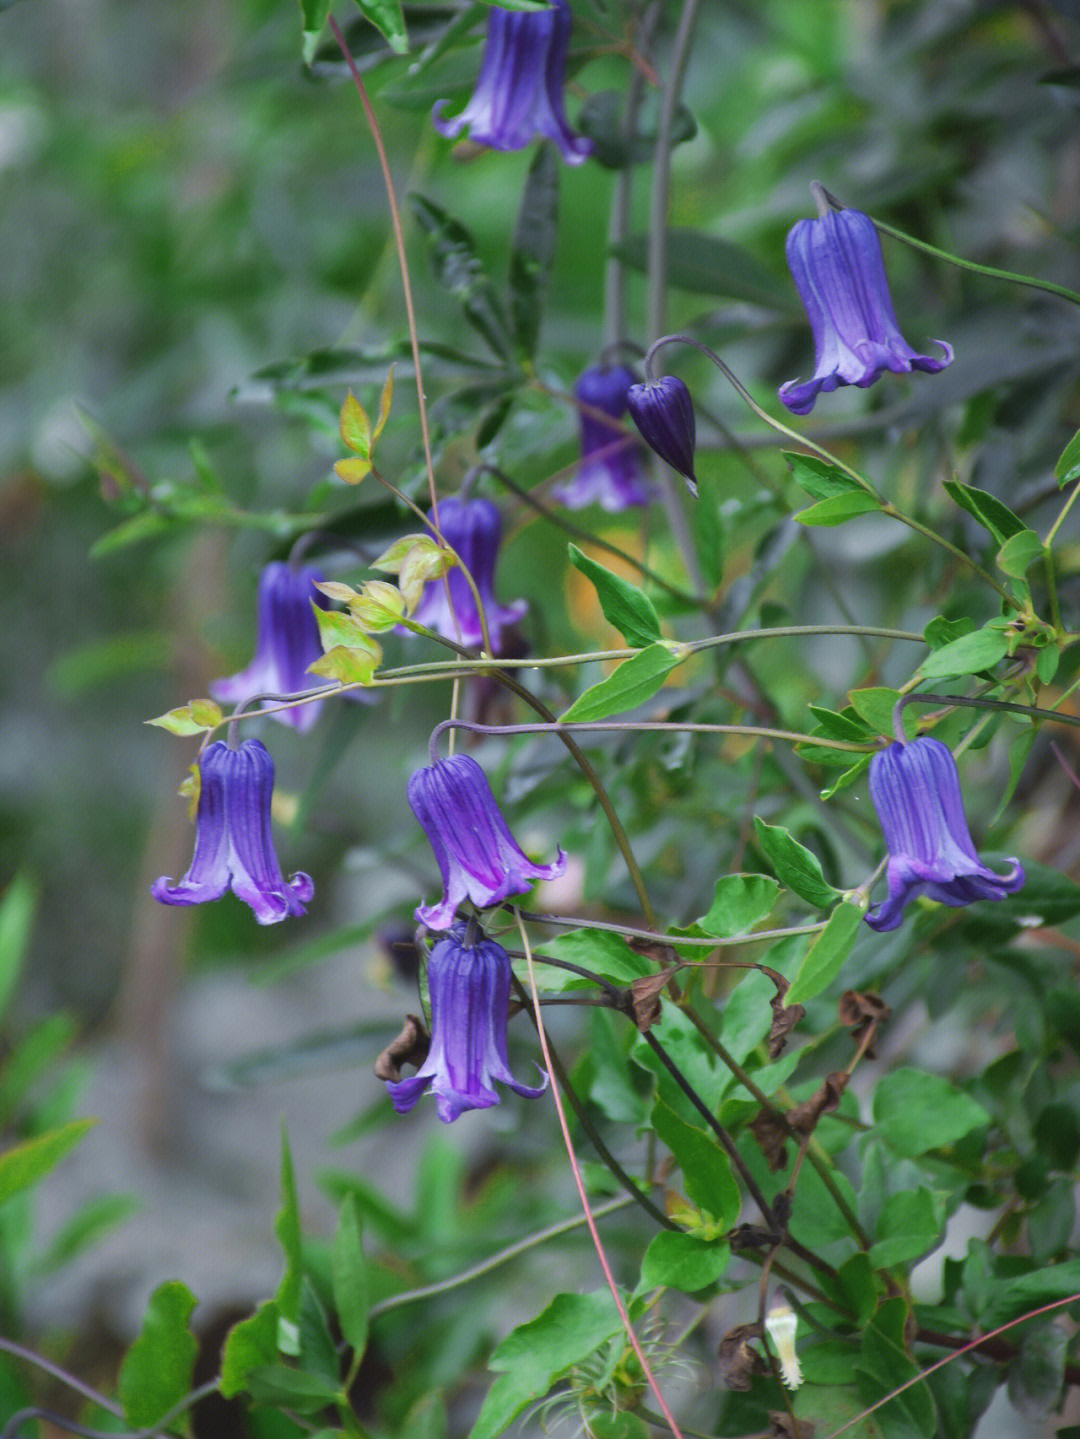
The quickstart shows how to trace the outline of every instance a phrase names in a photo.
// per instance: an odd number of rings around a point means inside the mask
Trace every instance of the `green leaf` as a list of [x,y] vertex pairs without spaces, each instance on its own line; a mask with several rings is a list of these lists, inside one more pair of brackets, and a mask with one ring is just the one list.
[[[667,238],[668,280],[673,287],[693,293],[727,297],[782,310],[791,309],[794,303],[788,287],[772,275],[751,252],[719,237],[692,230],[669,229]],[[612,247],[611,253],[632,268],[644,273],[648,266],[648,236],[640,234]]]
[[785,452],[781,455],[788,463],[796,482],[815,499],[824,500],[841,494],[852,493],[866,494],[864,488],[838,467],[816,457],[797,452]]
[[313,61],[321,33],[324,27],[330,7],[331,0],[300,0],[302,23],[302,51],[304,64],[310,65]]
[[992,534],[1000,548],[1011,537],[1021,532],[1026,528],[1021,520],[1001,501],[983,490],[955,481],[945,481],[944,488],[956,504],[972,515],[978,522]]
[[250,1317],[235,1324],[229,1331],[222,1351],[220,1391],[224,1398],[229,1399],[248,1390],[251,1372],[273,1366],[277,1360],[277,1341],[280,1313],[276,1301],[266,1301]]
[[715,1136],[683,1120],[662,1098],[658,1097],[652,1111],[652,1126],[659,1138],[673,1154],[682,1171],[687,1196],[697,1207],[713,1217],[725,1228],[736,1223],[741,1205],[741,1197],[726,1154],[719,1147]]
[[926,679],[961,676],[991,669],[1008,653],[1008,638],[1001,629],[984,628],[954,640],[933,651],[922,663],[919,673]]
[[1013,578],[1022,579],[1031,565],[1045,553],[1042,539],[1033,531],[1026,528],[1013,535],[1002,546],[996,558],[997,565],[1003,572]]
[[506,360],[512,355],[506,317],[498,296],[484,266],[477,256],[473,236],[466,228],[433,202],[414,192],[408,197],[417,221],[429,236],[429,251],[435,279],[457,298],[469,323],[477,330],[497,355]]
[[137,1196],[130,1194],[102,1194],[88,1201],[52,1237],[46,1252],[34,1260],[33,1270],[36,1275],[50,1274],[70,1263],[125,1219],[143,1207]]
[[128,1427],[140,1429],[155,1426],[190,1392],[198,1344],[187,1324],[198,1300],[180,1281],[168,1281],[157,1288],[151,1296],[139,1335],[128,1350],[120,1369],[118,1389]]
[[91,559],[103,558],[128,545],[157,537],[168,532],[173,526],[171,519],[156,510],[147,509],[126,519],[103,535],[91,547],[89,553]]
[[897,1192],[888,1198],[879,1217],[877,1228],[877,1241],[870,1250],[869,1261],[874,1268],[886,1268],[921,1258],[935,1248],[942,1238],[944,1217],[942,1208],[924,1185],[916,1189]]
[[622,663],[609,675],[583,692],[560,718],[561,723],[573,721],[583,722],[596,721],[631,710],[644,703],[662,688],[668,674],[689,656],[686,647],[658,641]]
[[621,1320],[610,1292],[606,1288],[589,1294],[559,1293],[537,1317],[513,1330],[497,1347],[488,1363],[499,1375],[485,1399],[469,1439],[496,1439],[530,1403],[544,1396],[557,1379],[622,1330]]
[[675,1288],[685,1293],[694,1293],[715,1282],[726,1270],[730,1257],[730,1247],[724,1241],[709,1241],[687,1233],[662,1230],[652,1238],[642,1261],[640,1289],[645,1290],[661,1287]]
[[0,1204],[38,1182],[62,1160],[97,1122],[95,1118],[84,1118],[69,1122],[58,1128],[20,1143],[0,1153]]
[[875,496],[861,488],[852,491],[833,495],[795,514],[793,518],[802,524],[814,526],[835,526],[857,516],[879,510],[881,505]]
[[291,1409],[301,1414],[315,1414],[341,1400],[341,1385],[337,1385],[320,1375],[280,1363],[252,1371],[248,1377],[247,1389],[257,1403]]
[[192,700],[188,705],[174,709],[161,716],[146,721],[150,726],[160,727],[177,736],[185,737],[210,730],[220,723],[223,717],[220,707],[212,700]]
[[983,1330],[992,1329],[1031,1312],[1045,1305],[1070,1298],[1080,1299],[1080,1259],[1074,1258],[1021,1275],[990,1280],[985,1302],[980,1308],[978,1317]]
[[537,149],[530,166],[518,214],[509,263],[508,278],[510,320],[518,354],[531,360],[537,349],[543,312],[557,243],[560,176],[560,162],[552,145],[541,145]]
[[[893,738],[893,713],[900,696],[899,691],[885,687],[872,687],[853,691],[848,695],[852,707],[875,733]],[[917,733],[917,716],[913,707],[909,706],[902,712],[905,732],[910,739]]]
[[382,659],[382,648],[374,641],[367,638],[365,646],[355,645],[334,645],[308,667],[307,673],[324,678],[335,680],[342,684],[369,685]]
[[824,801],[831,799],[834,795],[857,781],[868,769],[873,756],[869,754],[860,755],[855,763],[832,780],[825,788],[820,791],[820,798]]
[[1080,464],[1080,430],[1069,442],[1062,453],[1054,468],[1054,475],[1059,481],[1061,487],[1077,478],[1076,472]]
[[282,1205],[275,1222],[275,1232],[285,1254],[286,1268],[275,1297],[280,1315],[278,1346],[281,1351],[294,1357],[298,1352],[298,1327],[303,1276],[302,1234],[295,1175],[287,1133],[282,1129],[281,1188]]
[[0,1018],[2,1018],[18,981],[26,954],[40,890],[38,883],[23,870],[15,875],[0,900]]
[[357,1356],[362,1355],[367,1345],[369,1303],[366,1267],[363,1251],[361,1217],[355,1196],[349,1195],[342,1204],[332,1256],[332,1278],[334,1301],[342,1334]]
[[[876,1402],[886,1394],[920,1376],[921,1371],[906,1351],[907,1304],[898,1296],[881,1305],[864,1334],[857,1367],[869,1382],[859,1385],[860,1395],[867,1404]],[[877,1414],[886,1435],[915,1433],[925,1439],[934,1439],[938,1431],[936,1407],[929,1386],[924,1381],[912,1385],[885,1405]]]
[[400,0],[355,0],[364,17],[381,32],[395,53],[404,54],[408,52],[408,40]]
[[630,646],[645,648],[661,638],[660,622],[651,600],[638,588],[587,556],[573,543],[568,548],[571,563],[594,585],[605,619],[620,632]]
[[1042,926],[1057,926],[1080,914],[1080,886],[1058,871],[1032,861],[1025,860],[1025,884],[1021,890],[999,902],[979,907],[978,923],[992,934],[999,935]]
[[[603,931],[582,929],[567,932],[544,944],[544,953],[578,965],[602,976],[614,984],[626,985],[653,972],[648,960],[631,948],[621,935]],[[592,986],[592,981],[569,972],[548,967],[544,972],[544,990],[548,992]]]
[[833,982],[853,948],[863,914],[862,908],[845,901],[834,909],[824,930],[815,938],[805,956],[785,998],[785,1005],[801,1003],[818,995]]
[[1065,1329],[1052,1321],[1022,1330],[1020,1341],[1020,1352],[1009,1367],[1007,1391],[1010,1402],[1029,1422],[1044,1423],[1058,1405],[1063,1389],[1069,1336]]
[[904,1157],[912,1158],[954,1143],[973,1131],[990,1123],[990,1116],[980,1104],[941,1076],[904,1067],[884,1076],[879,1083],[874,1098],[873,1110],[875,1124],[882,1139],[894,1152]]
[[771,912],[780,891],[779,883],[770,877],[756,874],[734,874],[720,877],[716,885],[714,900],[708,912],[697,922],[706,935],[730,937],[748,932]]
[[5,1128],[35,1085],[71,1043],[78,1031],[78,1024],[69,1014],[59,1013],[50,1016],[36,1025],[8,1052],[0,1069],[0,1130]]
[[709,587],[715,589],[722,579],[724,563],[724,525],[721,511],[722,497],[719,484],[713,476],[698,473],[698,499],[692,510],[691,520],[695,550],[704,577]]
[[840,893],[824,879],[821,865],[816,856],[796,840],[786,828],[769,825],[755,816],[755,828],[759,842],[782,884],[807,902],[819,908],[831,908]]
[[942,616],[937,616],[925,626],[924,638],[928,646],[935,651],[954,640],[974,632],[975,624],[973,620],[966,616],[956,620],[949,620]]

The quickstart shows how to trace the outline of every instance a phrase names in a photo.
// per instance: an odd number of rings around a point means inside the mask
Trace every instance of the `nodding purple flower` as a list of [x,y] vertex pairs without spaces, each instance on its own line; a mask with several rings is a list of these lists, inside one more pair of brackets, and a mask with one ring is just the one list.
[[916,353],[901,334],[889,292],[880,242],[873,221],[863,212],[848,209],[797,222],[788,235],[786,250],[788,262],[811,325],[815,347],[815,373],[809,381],[790,381],[780,387],[779,398],[794,414],[809,414],[820,392],[830,392],[842,385],[870,386],[886,370],[896,373],[920,370],[936,374],[952,362],[953,350],[945,341],[935,340],[944,353],[940,359]]
[[453,923],[458,906],[467,898],[479,908],[498,904],[510,896],[528,892],[534,879],[552,880],[564,872],[567,857],[560,849],[554,862],[546,866],[533,863],[518,846],[496,802],[483,769],[470,756],[458,754],[413,773],[407,786],[408,801],[431,844],[443,879],[444,895],[439,903],[417,907],[416,918],[432,930],[448,929]]
[[311,878],[302,871],[285,880],[274,850],[271,823],[271,802],[274,779],[274,762],[262,742],[251,738],[234,750],[222,740],[208,745],[199,759],[200,788],[197,810],[194,856],[186,875],[176,883],[163,876],[152,885],[152,894],[158,901],[173,905],[191,905],[220,899],[228,888],[251,907],[259,924],[277,923],[289,916],[302,916],[315,891]]
[[925,735],[904,745],[896,743],[873,757],[870,767],[870,792],[889,850],[887,873],[889,897],[866,914],[866,922],[877,931],[893,930],[901,924],[906,903],[921,895],[951,907],[961,907],[981,899],[1000,900],[1019,890],[1025,882],[1024,870],[1017,859],[1009,859],[1012,869],[1000,876],[981,862],[969,834],[955,760],[947,745]]
[[[313,585],[324,578],[318,570],[305,566],[294,567],[280,561],[267,564],[259,580],[257,599],[257,638],[254,658],[246,668],[232,676],[211,682],[210,691],[214,698],[239,705],[261,693],[292,693],[316,688],[324,683],[306,672],[309,665],[324,653],[312,604],[325,609],[329,603]],[[269,717],[306,733],[318,720],[322,702],[313,702],[275,713]]]
[[[650,488],[645,479],[639,447],[634,438],[615,425],[608,425],[583,409],[580,414],[582,462],[573,478],[552,489],[552,498],[574,510],[595,502],[609,512],[619,512],[631,507],[647,505],[650,498]],[[574,394],[582,403],[617,420],[627,412],[627,394],[636,381],[632,371],[624,365],[592,367],[583,372],[574,387]]]
[[633,385],[628,393],[627,402],[630,415],[645,441],[656,454],[685,478],[692,494],[697,495],[697,483],[694,468],[694,456],[696,437],[696,420],[690,392],[682,380],[672,375]]
[[[482,498],[460,498],[452,496],[438,500],[437,513],[440,530],[447,543],[455,550],[473,578],[483,603],[494,653],[498,657],[503,651],[503,630],[519,622],[527,608],[526,600],[518,600],[507,606],[500,605],[494,597],[494,581],[502,524],[499,510],[492,501]],[[448,602],[446,579],[428,581],[413,619],[447,638],[468,647],[482,645],[483,634],[474,597],[461,570],[455,566],[448,574],[450,597]]]
[[450,1124],[466,1110],[491,1107],[501,1101],[491,1082],[498,1079],[520,1095],[534,1099],[545,1091],[547,1080],[533,1088],[516,1081],[510,1071],[507,1053],[507,1022],[512,968],[506,950],[479,932],[471,943],[465,923],[460,923],[436,943],[427,962],[432,1024],[431,1046],[427,1058],[414,1076],[386,1084],[397,1113],[409,1112],[429,1086],[436,1096],[439,1119]]
[[529,145],[537,136],[555,141],[568,165],[581,164],[593,151],[593,142],[573,132],[567,120],[563,96],[564,76],[570,35],[573,22],[568,0],[555,0],[550,9],[536,12],[512,12],[493,6],[489,12],[484,50],[476,88],[465,109],[455,117],[443,120],[441,112],[448,101],[438,101],[433,110],[433,124],[447,138],[455,138],[468,126],[472,142],[503,151],[519,150]]

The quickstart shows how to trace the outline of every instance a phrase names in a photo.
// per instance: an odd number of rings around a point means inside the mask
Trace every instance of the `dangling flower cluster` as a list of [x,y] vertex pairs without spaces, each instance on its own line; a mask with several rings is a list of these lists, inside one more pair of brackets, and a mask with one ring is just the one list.
[[415,1076],[386,1084],[397,1113],[409,1112],[429,1087],[436,1096],[439,1119],[450,1124],[466,1110],[490,1107],[499,1103],[499,1095],[491,1085],[496,1079],[524,1097],[535,1098],[543,1093],[548,1080],[533,1088],[516,1081],[509,1069],[507,1050],[507,1022],[512,968],[506,950],[483,934],[475,924],[457,923],[434,945],[427,965],[431,1010],[432,1035],[429,1053]]
[[921,895],[950,907],[962,907],[980,899],[1001,900],[1021,889],[1026,876],[1018,859],[1010,858],[1011,870],[1000,876],[980,861],[967,825],[955,759],[946,744],[925,735],[906,744],[895,743],[872,758],[869,776],[871,797],[882,826],[889,853],[887,872],[889,898],[871,909],[864,918],[876,931],[890,931],[900,926],[907,903]]
[[476,88],[467,106],[458,116],[445,120],[441,113],[447,102],[439,101],[432,112],[435,128],[447,138],[455,138],[468,126],[472,142],[502,151],[522,150],[538,137],[555,141],[568,165],[582,164],[593,151],[593,142],[573,132],[566,117],[563,93],[565,68],[573,20],[568,0],[554,0],[549,9],[533,12],[511,12],[493,5],[489,12],[485,45]]
[[945,341],[933,341],[944,351],[941,359],[920,354],[911,348],[901,333],[888,288],[880,242],[872,219],[861,211],[846,209],[799,221],[789,233],[786,248],[788,262],[811,325],[815,347],[815,373],[809,381],[789,381],[779,389],[779,398],[794,414],[809,414],[820,392],[830,392],[845,384],[867,388],[886,370],[899,374],[916,370],[937,373],[952,362],[953,350]]
[[468,755],[455,755],[414,772],[407,786],[408,801],[431,844],[443,879],[444,893],[439,903],[417,907],[416,918],[432,930],[446,930],[453,924],[458,906],[467,898],[479,908],[498,904],[509,897],[527,892],[535,879],[551,880],[565,872],[566,856],[560,849],[554,862],[546,866],[533,863],[518,846],[495,800],[483,769]]
[[[553,488],[551,497],[574,510],[593,503],[612,513],[649,503],[650,490],[644,476],[639,445],[618,426],[606,424],[601,418],[582,409],[580,419],[582,461],[573,478]],[[627,412],[627,396],[635,382],[633,372],[624,365],[601,366],[586,369],[575,384],[574,393],[582,405],[618,420]]]
[[[518,600],[507,606],[499,605],[494,594],[494,581],[502,524],[498,508],[489,499],[449,497],[438,500],[436,512],[443,539],[456,553],[474,580],[484,608],[494,655],[504,654],[504,632],[520,620],[528,607],[526,600]],[[449,639],[471,648],[483,644],[483,632],[475,598],[460,568],[454,567],[446,577],[428,581],[413,616],[415,620]]]
[[234,749],[222,740],[209,745],[198,760],[199,784],[194,855],[187,873],[178,882],[162,876],[152,886],[152,895],[161,902],[172,905],[191,905],[219,899],[229,889],[251,907],[259,924],[277,923],[289,916],[302,916],[315,891],[311,878],[302,871],[285,880],[274,850],[271,823],[271,803],[274,779],[273,759],[260,741],[251,738]]

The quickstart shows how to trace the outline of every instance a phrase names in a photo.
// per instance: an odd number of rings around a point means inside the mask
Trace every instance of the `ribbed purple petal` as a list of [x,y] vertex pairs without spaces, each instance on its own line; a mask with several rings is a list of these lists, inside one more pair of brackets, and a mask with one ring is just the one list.
[[414,773],[408,784],[408,801],[432,846],[443,879],[444,893],[442,901],[416,909],[417,918],[431,929],[446,929],[452,924],[459,904],[467,897],[480,909],[497,903],[510,896],[526,892],[534,879],[553,879],[564,872],[567,856],[560,850],[551,865],[536,865],[521,851],[497,805],[483,770],[469,755],[455,755]]
[[[595,502],[610,513],[648,504],[652,491],[645,478],[638,444],[618,426],[605,424],[601,419],[582,410],[580,416],[582,463],[573,477],[551,489],[552,498],[574,510]],[[625,365],[591,367],[583,372],[574,387],[575,396],[585,404],[618,420],[627,412],[627,394],[636,379]]]
[[663,376],[656,380],[633,385],[626,396],[629,412],[643,438],[656,454],[685,478],[693,493],[697,494],[697,483],[694,468],[694,456],[696,440],[696,419],[690,392],[683,381],[673,376]]
[[[495,654],[501,655],[503,647],[503,631],[518,622],[526,612],[527,602],[521,599],[505,606],[498,603],[494,594],[495,573],[502,528],[501,516],[496,505],[485,498],[465,499],[452,496],[439,500],[437,508],[439,527],[447,543],[456,551],[474,579],[482,601]],[[456,567],[449,572],[450,602],[447,597],[446,581],[442,579],[427,582],[413,617],[420,623],[450,639],[469,647],[482,645],[483,634],[475,599],[463,574]]]
[[1010,859],[1011,869],[1001,876],[980,861],[966,822],[956,763],[949,748],[933,737],[923,736],[905,745],[894,744],[870,761],[870,791],[890,854],[887,870],[889,897],[866,915],[867,924],[879,931],[899,927],[906,903],[921,895],[957,908],[981,899],[1000,900],[1022,888],[1025,874],[1018,860]]
[[175,883],[166,876],[157,879],[152,886],[153,897],[163,903],[174,905],[189,905],[215,900],[223,896],[230,884],[231,874],[228,861],[227,810],[228,745],[217,741],[206,748],[199,761],[200,783],[193,859],[187,873]]
[[490,10],[484,51],[476,87],[465,109],[456,117],[444,118],[442,112],[447,102],[439,101],[433,110],[433,125],[444,135],[453,139],[467,127],[474,142],[505,152],[524,148],[538,136],[554,140],[568,164],[581,164],[592,152],[593,142],[575,134],[565,116],[563,89],[572,17],[567,0],[555,0],[552,8],[542,12],[510,12],[494,7]]
[[953,359],[952,347],[942,341],[934,341],[944,352],[941,359],[916,353],[901,335],[888,287],[880,243],[872,219],[857,210],[845,210],[798,222],[789,233],[786,250],[790,268],[810,321],[815,343],[815,371],[811,380],[787,382],[778,392],[782,402],[796,414],[807,414],[821,392],[830,392],[842,385],[870,386],[885,370],[901,374],[915,369],[933,373],[945,368]]

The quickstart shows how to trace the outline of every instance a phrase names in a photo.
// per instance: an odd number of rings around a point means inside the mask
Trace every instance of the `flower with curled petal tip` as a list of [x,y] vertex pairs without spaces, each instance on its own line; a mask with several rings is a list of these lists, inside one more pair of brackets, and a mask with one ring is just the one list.
[[[489,499],[449,497],[438,500],[437,509],[439,528],[445,541],[456,553],[473,578],[483,604],[494,654],[501,655],[503,651],[503,630],[517,623],[527,610],[527,601],[518,600],[507,606],[498,604],[494,595],[495,572],[502,528],[501,516],[495,504]],[[461,570],[455,566],[446,577],[428,581],[413,616],[415,620],[449,639],[471,648],[482,645],[483,634],[475,599]]]
[[444,895],[439,903],[417,907],[416,919],[435,931],[451,927],[458,907],[467,898],[479,908],[498,904],[510,896],[528,892],[534,879],[552,880],[564,872],[567,856],[560,850],[551,865],[535,865],[519,848],[497,804],[482,768],[468,755],[455,755],[413,773],[407,787],[408,801],[431,844],[443,879]]
[[645,441],[656,454],[685,478],[692,494],[697,495],[697,483],[694,468],[694,454],[696,438],[696,420],[690,392],[682,380],[672,375],[631,386],[627,396],[627,404],[631,417]]
[[538,137],[554,140],[567,164],[582,164],[594,150],[592,141],[574,133],[566,119],[563,91],[565,67],[573,20],[568,0],[555,0],[549,9],[533,12],[511,12],[493,5],[489,12],[486,38],[479,77],[473,94],[465,109],[458,116],[445,120],[441,113],[447,101],[438,101],[433,110],[433,123],[440,134],[455,139],[468,126],[472,142],[502,151],[522,150]]
[[[254,658],[244,670],[210,684],[212,697],[239,706],[260,693],[291,693],[318,688],[323,682],[306,673],[308,666],[324,653],[312,604],[327,609],[327,601],[313,586],[324,578],[318,570],[305,566],[294,567],[282,562],[268,563],[260,576],[257,599],[257,638]],[[317,721],[322,702],[312,702],[272,713],[271,718],[306,733]]]
[[899,928],[907,902],[921,895],[950,907],[962,907],[980,899],[1001,900],[1021,889],[1026,875],[1017,859],[1010,858],[1011,870],[1000,876],[981,862],[969,834],[955,760],[946,744],[925,735],[906,744],[895,743],[872,758],[869,777],[871,797],[883,829],[890,856],[887,864],[888,899],[868,911],[865,921],[878,932]]
[[[552,498],[574,510],[595,502],[608,512],[619,512],[631,507],[647,505],[651,491],[645,480],[638,443],[618,426],[605,424],[602,419],[582,409],[580,416],[582,462],[573,478],[553,488]],[[627,393],[635,382],[633,372],[624,365],[592,367],[583,372],[574,387],[574,394],[584,405],[618,420],[627,412]]]
[[880,242],[873,221],[863,212],[847,209],[796,223],[788,235],[786,247],[788,262],[811,325],[815,347],[815,373],[809,381],[790,381],[779,388],[779,398],[795,415],[810,413],[818,395],[847,384],[867,388],[886,370],[899,374],[916,370],[937,373],[951,363],[954,351],[945,341],[935,340],[944,353],[940,359],[916,353],[902,336],[889,292]]
[[262,742],[252,738],[234,749],[221,740],[206,747],[198,762],[200,782],[194,854],[189,870],[178,882],[162,876],[151,886],[154,898],[169,905],[190,905],[216,900],[229,889],[251,907],[259,924],[277,923],[287,917],[303,915],[315,889],[311,878],[302,871],[285,880],[275,853],[271,825],[271,805],[275,764]]
[[432,1022],[431,1044],[427,1057],[415,1075],[386,1085],[397,1113],[409,1112],[429,1086],[436,1096],[439,1119],[450,1124],[466,1110],[491,1107],[501,1101],[491,1082],[499,1080],[524,1097],[537,1098],[546,1088],[547,1076],[542,1084],[532,1088],[515,1080],[509,1069],[507,1050],[507,1023],[512,965],[505,949],[479,932],[470,940],[466,924],[459,923],[434,945],[427,964]]

